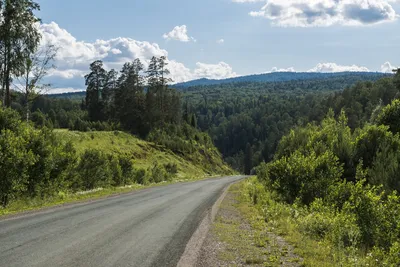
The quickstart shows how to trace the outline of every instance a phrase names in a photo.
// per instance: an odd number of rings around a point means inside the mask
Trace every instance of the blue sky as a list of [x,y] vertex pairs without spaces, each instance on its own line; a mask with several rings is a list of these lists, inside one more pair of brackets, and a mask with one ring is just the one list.
[[39,15],[42,19],[43,42],[51,42],[60,47],[56,64],[58,68],[54,71],[49,79],[53,85],[61,91],[83,90],[83,76],[92,60],[103,59],[107,68],[119,68],[124,61],[130,61],[137,57],[145,62],[153,55],[166,55],[170,61],[171,77],[178,82],[202,77],[213,78],[223,78],[232,76],[283,70],[331,72],[345,70],[360,70],[381,71],[396,66],[400,66],[399,46],[400,42],[400,18],[400,0],[226,0],[116,0],[112,1],[98,0],[72,0],[66,1],[40,0],[41,10]]

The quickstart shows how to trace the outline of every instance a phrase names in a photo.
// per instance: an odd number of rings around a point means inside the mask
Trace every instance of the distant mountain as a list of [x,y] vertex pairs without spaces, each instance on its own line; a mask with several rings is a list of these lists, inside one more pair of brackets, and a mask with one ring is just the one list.
[[84,99],[86,97],[86,93],[85,91],[82,91],[78,92],[73,92],[57,94],[49,94],[48,97],[53,98],[57,98],[70,99],[74,100],[79,99]]
[[349,72],[329,73],[291,72],[276,72],[272,73],[244,76],[231,78],[218,80],[214,79],[208,79],[204,78],[196,80],[186,82],[182,83],[178,83],[172,86],[173,87],[180,89],[197,86],[202,86],[224,84],[230,83],[251,82],[258,82],[262,83],[269,82],[283,82],[297,80],[318,80],[323,79],[338,78],[342,77],[347,79],[352,78],[355,80],[366,81],[370,80],[373,81],[393,74],[389,74],[374,72]]

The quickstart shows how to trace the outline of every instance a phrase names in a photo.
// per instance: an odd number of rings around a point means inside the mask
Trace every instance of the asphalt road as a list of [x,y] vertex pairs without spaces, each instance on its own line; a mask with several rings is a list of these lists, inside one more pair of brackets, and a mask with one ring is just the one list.
[[176,266],[183,252],[188,241],[199,224],[207,210],[213,205],[227,185],[244,177],[237,176],[171,185],[149,189],[129,194],[88,203],[69,206],[10,219],[0,220],[0,266],[11,267],[45,266],[54,267],[59,266],[84,267],[117,266]]

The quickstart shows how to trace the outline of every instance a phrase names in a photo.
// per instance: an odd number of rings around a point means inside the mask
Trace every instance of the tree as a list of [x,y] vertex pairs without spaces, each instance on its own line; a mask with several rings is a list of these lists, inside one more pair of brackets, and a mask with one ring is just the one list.
[[400,132],[400,99],[396,99],[389,105],[383,108],[380,114],[378,115],[377,122],[378,125],[384,125],[389,126],[389,130],[395,134]]
[[132,63],[127,63],[122,67],[120,78],[119,77],[115,98],[115,103],[116,117],[121,123],[124,128],[125,129],[137,134],[144,135],[147,131],[145,128],[146,122],[144,117],[146,112],[144,90],[144,77],[141,75],[144,67],[139,59],[135,59]]
[[195,114],[192,114],[191,122],[191,126],[194,128],[197,128],[197,119]]
[[100,121],[104,119],[103,109],[104,107],[103,98],[102,94],[106,84],[107,80],[107,71],[103,67],[103,62],[99,60],[92,63],[90,67],[91,72],[85,76],[85,85],[87,86],[86,95],[86,105],[88,112],[90,120],[95,121]]
[[397,69],[392,71],[396,72],[395,73],[394,82],[398,90],[400,91],[400,68]]
[[0,26],[0,44],[2,51],[2,76],[3,80],[2,85],[3,91],[5,88],[4,100],[5,106],[9,107],[11,104],[10,87],[12,80],[12,76],[21,76],[21,67],[26,63],[29,58],[36,50],[39,44],[41,37],[39,30],[36,26],[36,23],[40,22],[40,19],[35,16],[34,12],[40,9],[40,5],[35,2],[30,0],[1,0],[1,4],[2,22]]
[[167,107],[171,106],[169,102],[172,98],[171,96],[171,92],[168,88],[167,84],[173,81],[167,77],[170,73],[168,69],[166,68],[168,64],[165,56],[159,58],[153,57],[150,62],[148,69],[146,72],[147,76],[148,92],[147,90],[146,101],[147,111],[151,118],[150,123],[153,124],[164,120],[170,109]]
[[46,91],[50,84],[43,84],[41,83],[44,77],[48,74],[51,69],[56,68],[52,63],[57,55],[57,49],[54,45],[50,45],[50,44],[30,54],[26,55],[26,59],[20,67],[20,71],[21,77],[16,80],[23,86],[22,91],[24,95],[25,99],[26,111],[26,120],[29,121],[30,109],[30,104],[39,96],[46,92]]

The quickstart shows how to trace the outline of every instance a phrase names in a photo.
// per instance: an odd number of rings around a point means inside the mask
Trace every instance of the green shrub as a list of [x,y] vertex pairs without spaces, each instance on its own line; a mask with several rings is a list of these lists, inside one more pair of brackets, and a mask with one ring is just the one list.
[[169,176],[164,167],[158,164],[159,163],[154,163],[153,167],[150,168],[149,174],[151,175],[149,180],[153,183],[158,183],[169,180]]
[[164,167],[166,171],[170,176],[174,177],[178,172],[178,167],[176,163],[166,163],[168,164],[164,164]]
[[312,150],[308,156],[306,156],[298,152],[293,153],[289,158],[284,157],[268,165],[268,176],[274,189],[281,194],[286,202],[293,203],[297,197],[305,204],[309,204],[316,198],[324,198],[328,193],[328,188],[337,181],[339,180],[342,174],[343,170],[338,161],[337,157],[333,155],[333,153],[328,151],[318,157]]
[[134,171],[132,161],[130,157],[128,156],[122,155],[124,156],[119,156],[118,161],[119,159],[119,164],[121,168],[122,174],[122,179],[121,184],[124,185],[128,184],[129,183],[134,182]]
[[134,179],[135,183],[143,185],[147,185],[149,182],[148,176],[147,175],[146,170],[142,169],[139,169],[134,172]]
[[102,153],[101,151],[93,149],[87,149],[83,154],[77,167],[77,172],[79,176],[81,185],[80,188],[85,190],[89,190],[94,189],[100,187],[106,187],[110,186],[112,179],[112,174],[110,170],[109,163],[107,156]]
[[378,114],[377,123],[379,125],[384,125],[388,126],[390,131],[395,134],[400,132],[400,99],[396,99],[389,105],[383,108],[383,109],[379,115]]
[[119,158],[110,155],[109,157],[108,155],[109,166],[111,174],[112,180],[112,185],[115,186],[122,186],[126,185],[126,177],[123,176],[122,167],[121,169]]

